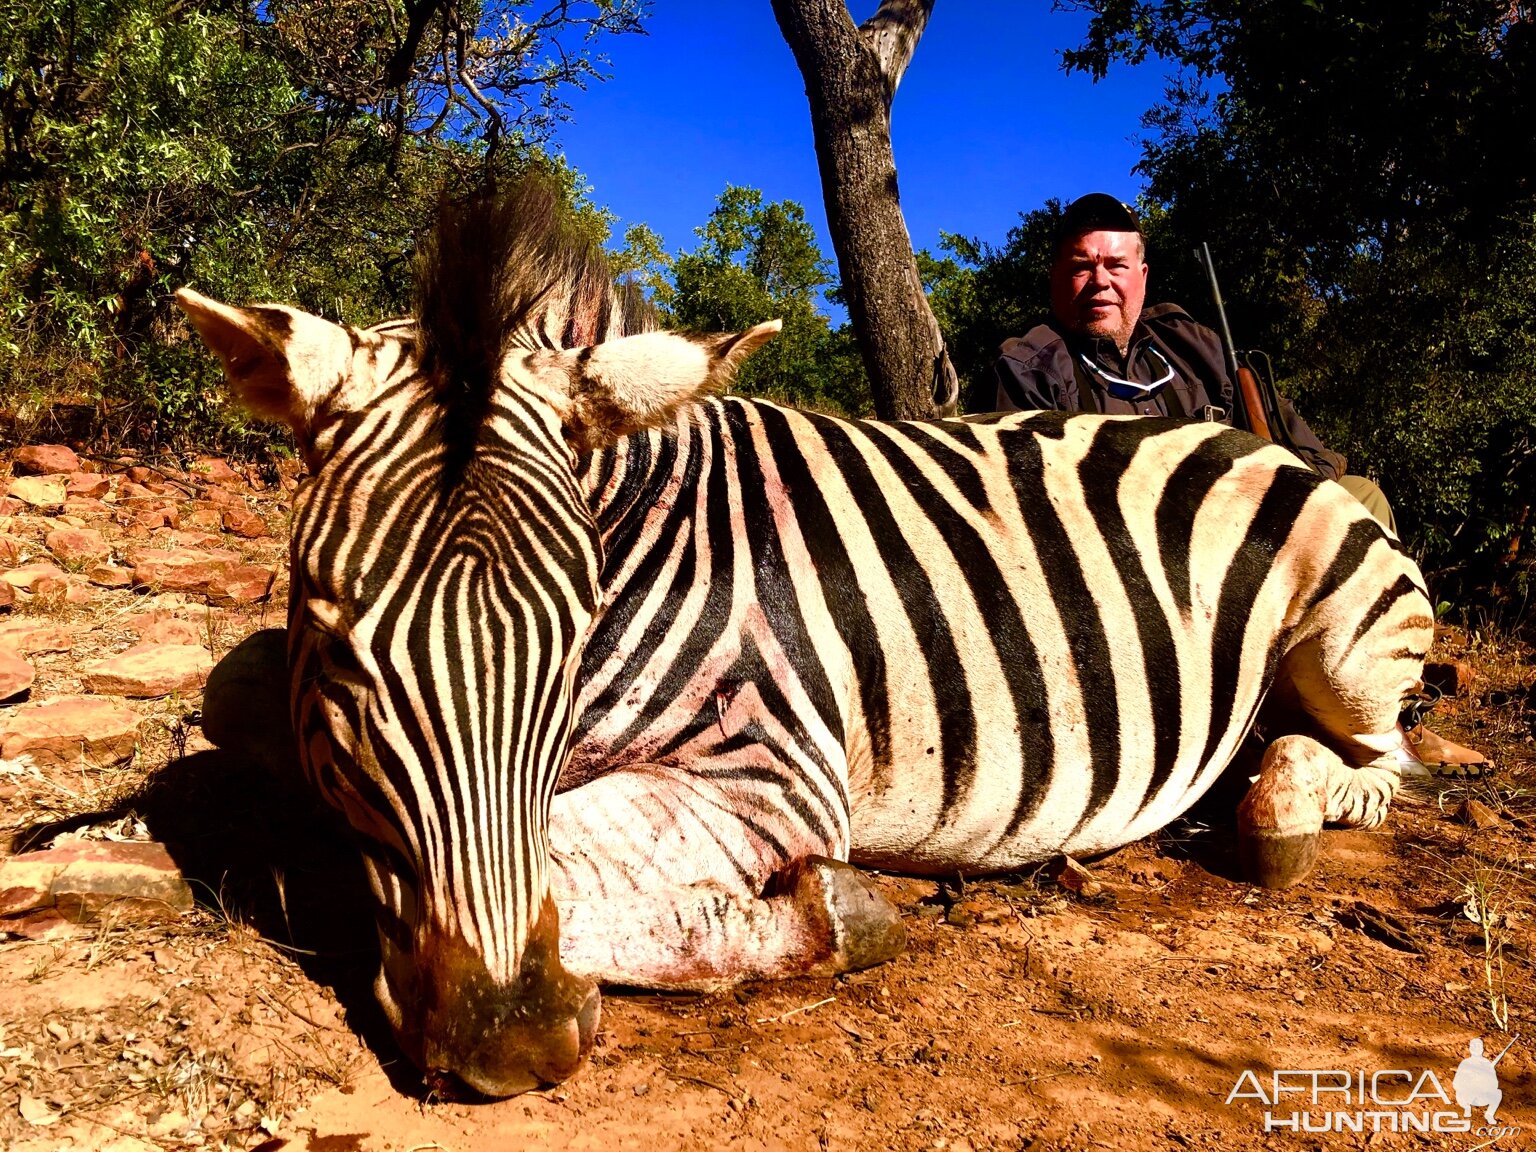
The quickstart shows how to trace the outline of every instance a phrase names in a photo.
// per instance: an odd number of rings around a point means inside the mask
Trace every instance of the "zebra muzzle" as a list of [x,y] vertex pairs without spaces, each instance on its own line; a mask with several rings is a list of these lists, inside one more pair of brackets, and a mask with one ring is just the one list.
[[594,1044],[601,1013],[601,996],[595,985],[566,973],[558,959],[558,912],[548,899],[525,949],[518,977],[508,984],[492,978],[483,959],[459,937],[426,941],[422,954],[419,1064],[430,1077],[451,1076],[484,1096],[503,1097],[564,1081],[579,1068]]

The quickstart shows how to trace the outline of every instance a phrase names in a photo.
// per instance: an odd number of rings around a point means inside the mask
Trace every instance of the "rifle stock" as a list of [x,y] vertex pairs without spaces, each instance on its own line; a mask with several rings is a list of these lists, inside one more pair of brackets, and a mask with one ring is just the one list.
[[[1195,253],[1207,275],[1220,327],[1219,331],[1228,374],[1235,384],[1235,402],[1241,405],[1250,432],[1274,443],[1275,438],[1266,417],[1270,407],[1265,401],[1263,385],[1258,376],[1249,366],[1239,363],[1227,318],[1212,258],[1207,244],[1203,242]],[[1278,414],[1278,402],[1274,408]]]
[[1273,443],[1275,439],[1265,415],[1266,408],[1257,375],[1252,369],[1245,365],[1239,365],[1237,369],[1237,385],[1252,433]]

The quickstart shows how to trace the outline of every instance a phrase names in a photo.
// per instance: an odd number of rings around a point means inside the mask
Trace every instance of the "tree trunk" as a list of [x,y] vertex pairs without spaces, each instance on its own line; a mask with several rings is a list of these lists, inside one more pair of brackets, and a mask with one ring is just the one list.
[[829,225],[850,317],[873,390],[877,414],[886,419],[928,418],[953,411],[959,384],[923,289],[900,205],[890,131],[890,103],[931,12],[933,0],[886,0],[863,26],[854,26],[843,0],[772,0],[773,11],[805,79]]

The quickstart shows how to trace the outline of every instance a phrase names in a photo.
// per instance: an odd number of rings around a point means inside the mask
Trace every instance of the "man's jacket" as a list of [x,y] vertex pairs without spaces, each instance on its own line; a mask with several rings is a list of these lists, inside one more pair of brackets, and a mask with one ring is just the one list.
[[[1051,321],[1003,344],[995,369],[997,378],[996,409],[1092,411],[1113,415],[1145,415],[1213,419],[1232,423],[1235,387],[1228,375],[1219,337],[1172,303],[1145,309],[1124,357],[1111,340],[1073,336]],[[1321,475],[1334,480],[1344,473],[1344,458],[1326,449],[1284,397],[1280,400],[1287,431],[1298,455]],[[1172,376],[1159,392],[1147,398],[1123,399],[1110,381],[1117,379],[1151,384],[1172,371]]]

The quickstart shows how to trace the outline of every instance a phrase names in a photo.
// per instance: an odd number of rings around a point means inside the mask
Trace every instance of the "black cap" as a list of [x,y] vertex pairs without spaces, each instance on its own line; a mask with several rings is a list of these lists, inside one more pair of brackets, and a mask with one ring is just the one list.
[[1069,204],[1063,212],[1057,224],[1056,241],[1058,246],[1064,241],[1088,232],[1099,231],[1140,233],[1138,217],[1130,207],[1107,193],[1095,192],[1080,197]]

